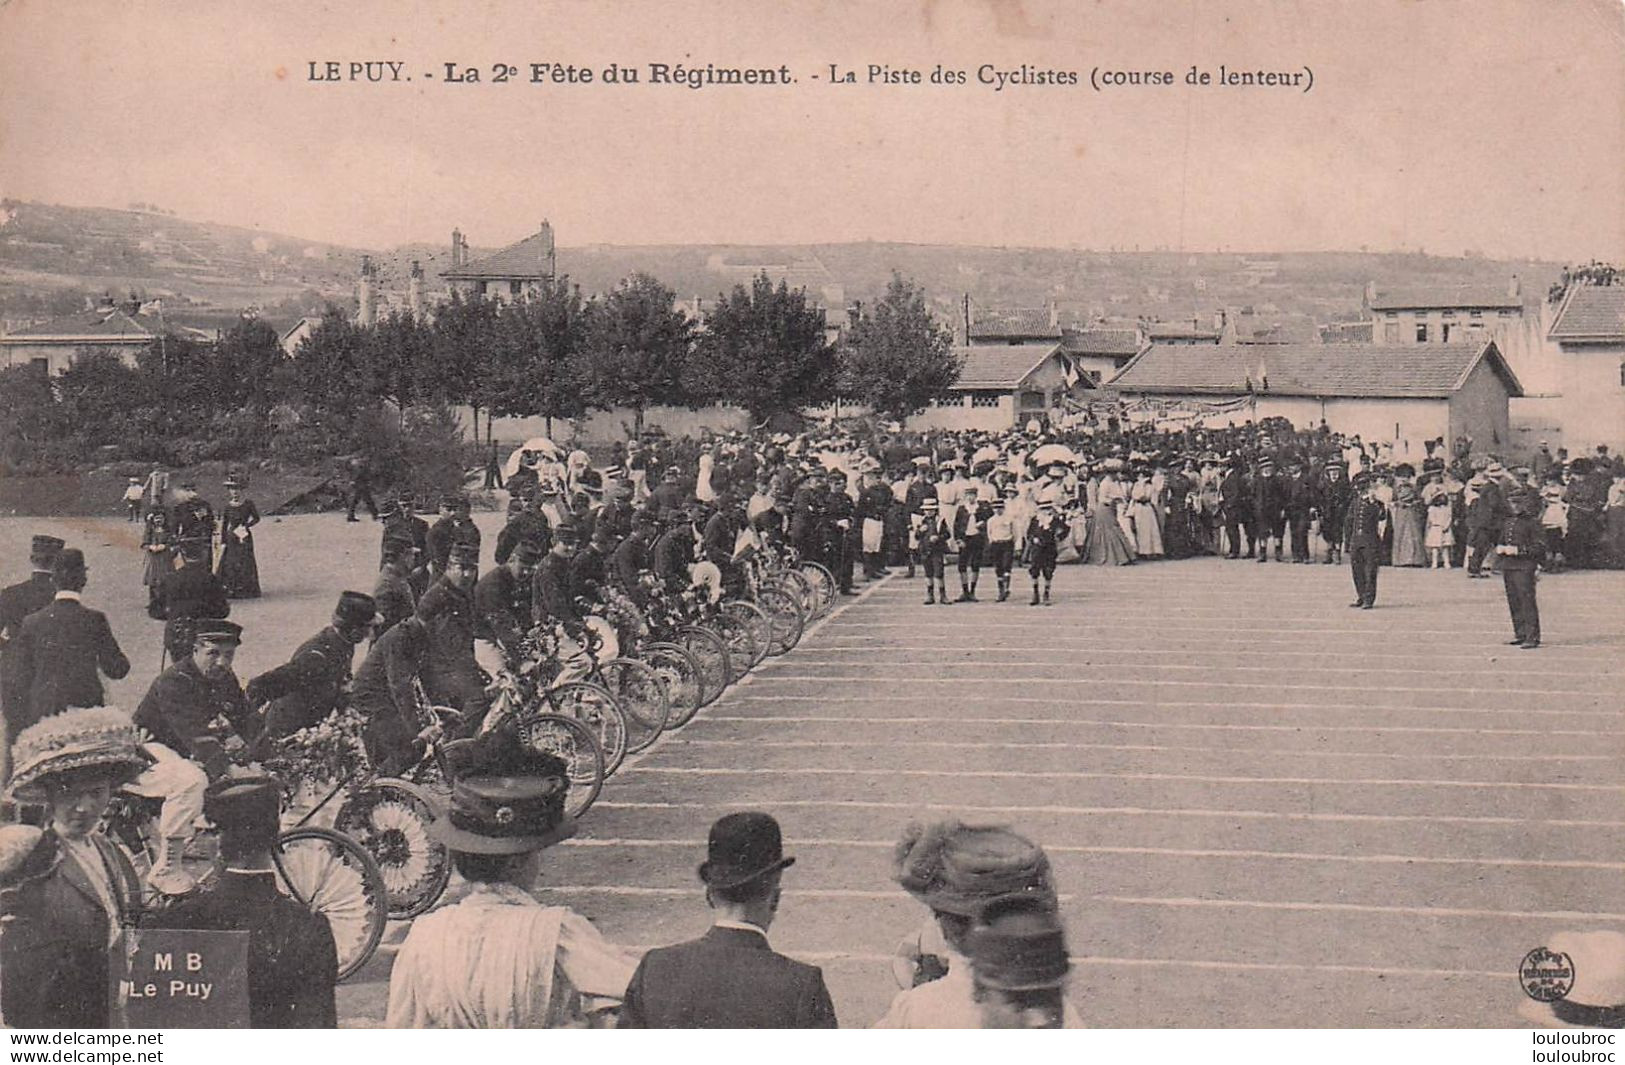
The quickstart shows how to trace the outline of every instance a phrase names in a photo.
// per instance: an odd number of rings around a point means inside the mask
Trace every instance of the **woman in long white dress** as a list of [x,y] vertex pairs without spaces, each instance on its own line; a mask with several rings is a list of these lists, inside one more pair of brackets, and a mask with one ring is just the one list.
[[1129,511],[1133,522],[1135,549],[1139,557],[1160,558],[1164,553],[1162,530],[1162,521],[1150,476],[1142,473],[1136,480],[1130,491]]

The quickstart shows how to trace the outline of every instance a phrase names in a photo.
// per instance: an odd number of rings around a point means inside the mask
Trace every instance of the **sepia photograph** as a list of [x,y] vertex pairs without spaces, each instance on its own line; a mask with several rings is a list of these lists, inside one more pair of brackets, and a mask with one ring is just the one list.
[[1621,0],[806,0],[0,1],[0,1015],[13,1061],[38,1031],[105,1030],[116,1062],[163,1062],[160,1034],[197,1029],[874,1029],[1518,1030],[1504,1046],[1524,1061],[1610,1061],[1625,1012],[1625,15]]

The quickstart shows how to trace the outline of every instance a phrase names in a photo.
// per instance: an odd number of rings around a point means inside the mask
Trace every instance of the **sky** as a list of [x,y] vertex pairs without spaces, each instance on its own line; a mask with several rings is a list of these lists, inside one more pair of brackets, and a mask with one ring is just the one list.
[[[183,216],[362,247],[445,241],[456,226],[478,247],[502,246],[552,221],[560,244],[885,242],[1210,251],[1401,250],[1567,260],[1625,258],[1625,8],[1620,0],[946,0],[764,3],[723,0],[372,2],[0,0],[0,196],[72,205],[158,204]],[[652,63],[788,69],[795,84],[689,86],[649,83]],[[1192,66],[1218,80],[1219,69],[1313,74],[1312,89],[1185,84]],[[977,70],[1014,68],[1075,73],[1077,85],[982,85]],[[530,83],[530,64],[559,62],[593,70],[593,84]],[[1171,72],[1175,85],[1091,86],[1103,72]],[[399,61],[401,82],[347,81],[350,63]],[[868,64],[920,71],[924,84],[867,84]],[[445,82],[445,63],[480,69],[480,84]],[[639,70],[638,85],[604,83],[609,63]],[[937,65],[966,74],[965,85],[930,85]],[[829,64],[857,72],[858,84],[831,84]],[[341,81],[310,80],[328,61],[340,63]],[[505,84],[491,81],[496,65],[518,68]]]

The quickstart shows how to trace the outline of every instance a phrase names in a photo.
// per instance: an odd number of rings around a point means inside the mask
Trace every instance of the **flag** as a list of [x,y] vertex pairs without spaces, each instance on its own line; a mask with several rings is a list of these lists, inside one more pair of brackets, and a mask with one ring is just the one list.
[[1079,380],[1079,374],[1071,359],[1065,355],[1060,355],[1063,382],[1069,391],[1075,388]]

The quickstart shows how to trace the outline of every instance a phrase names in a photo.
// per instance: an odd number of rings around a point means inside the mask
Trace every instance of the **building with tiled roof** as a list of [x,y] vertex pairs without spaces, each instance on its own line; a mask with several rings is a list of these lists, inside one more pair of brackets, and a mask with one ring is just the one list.
[[1059,416],[1063,397],[1093,387],[1087,378],[1078,371],[1057,341],[1046,345],[1029,343],[956,345],[954,353],[963,362],[960,375],[950,394],[910,419],[910,429],[963,429],[1004,430],[1035,417],[1043,419]]
[[545,219],[537,233],[482,259],[470,261],[467,242],[459,229],[452,233],[451,266],[442,272],[442,277],[455,289],[469,295],[508,300],[517,298],[536,288],[546,279],[556,276],[556,250],[553,229]]
[[1606,444],[1617,454],[1625,451],[1625,285],[1572,284],[1559,302],[1547,335],[1559,348],[1558,370],[1560,397],[1557,402],[1563,444],[1574,454],[1588,452],[1600,444]]
[[967,333],[969,344],[1050,343],[1060,339],[1063,334],[1054,307],[1030,308],[981,312],[972,317]]
[[1063,331],[1062,350],[1076,370],[1095,385],[1111,377],[1144,348],[1147,340],[1138,328],[1097,326],[1081,329],[1068,328]]
[[134,300],[120,303],[106,297],[96,308],[10,331],[0,338],[0,367],[33,366],[45,373],[56,375],[67,369],[81,350],[104,351],[118,356],[126,365],[135,366],[138,358],[158,337],[167,334],[203,341],[214,340],[213,334],[165,322],[160,304],[142,304]]
[[1248,308],[1225,312],[1218,341],[1222,345],[1246,345],[1313,344],[1321,341],[1319,326],[1309,316],[1300,314],[1263,314]]
[[1188,321],[1171,322],[1165,321],[1153,321],[1146,324],[1145,331],[1147,340],[1152,343],[1205,344],[1218,344],[1221,336],[1221,329],[1204,327],[1195,319]]
[[[1149,397],[1198,409],[1204,404],[1250,398],[1252,419],[1282,416],[1301,426],[1326,422],[1334,431],[1360,434],[1365,441],[1393,441],[1400,456],[1420,457],[1426,440],[1470,436],[1479,448],[1492,451],[1509,443],[1509,399],[1523,395],[1522,387],[1492,340],[1477,344],[1432,345],[1320,344],[1188,346],[1152,344],[1107,384],[1124,397]],[[1242,420],[1231,412],[1218,420]]]
[[1523,317],[1524,307],[1519,281],[1514,277],[1508,285],[1433,285],[1380,288],[1374,281],[1367,284],[1364,301],[1371,320],[1374,342],[1388,344],[1444,344],[1476,341],[1490,336],[1498,323]]

